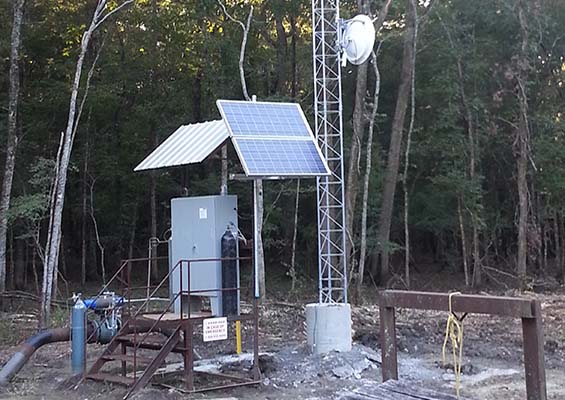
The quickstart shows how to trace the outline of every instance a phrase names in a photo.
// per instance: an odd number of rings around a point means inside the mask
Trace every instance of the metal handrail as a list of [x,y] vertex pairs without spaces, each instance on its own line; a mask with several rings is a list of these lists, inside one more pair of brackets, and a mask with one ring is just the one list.
[[[240,291],[240,287],[234,288],[221,288],[206,290],[200,290],[190,291],[190,265],[194,262],[207,262],[214,261],[235,260],[250,259],[250,257],[227,257],[225,258],[213,258],[190,260],[179,260],[156,287],[149,297],[152,297],[155,293],[179,266],[186,262],[188,265],[188,290],[183,290],[182,267],[180,271],[181,275],[180,289],[169,302],[159,316],[153,323],[149,329],[142,335],[138,343],[137,340],[137,334],[134,323],[134,343],[133,347],[134,361],[133,365],[134,371],[134,379],[136,375],[136,360],[137,351],[148,336],[150,334],[154,332],[154,328],[159,324],[164,316],[177,299],[184,294],[190,296],[191,293],[198,293],[218,291]],[[135,321],[149,300],[148,298],[129,319]],[[183,312],[181,307],[180,314],[180,320],[183,321],[184,317]],[[188,319],[190,319],[190,307],[188,310]]]
[[[97,294],[94,298],[94,302],[102,295],[106,292],[109,287],[114,281],[114,280],[118,280],[123,281],[119,276],[122,272],[129,264],[133,262],[153,260],[166,259],[169,257],[155,257],[153,258],[142,258],[130,259],[122,260],[122,263],[118,269],[113,275],[110,279]],[[129,288],[129,282],[127,282]]]
[[[166,314],[168,309],[176,300],[179,296],[186,293],[187,292],[181,292],[179,291],[169,302],[166,309],[163,311],[151,326],[144,334],[141,338],[139,342],[140,343],[135,344],[133,348],[134,354],[136,354],[137,350],[139,347],[144,341],[150,333],[153,333],[153,330],[158,324],[162,319],[165,314]],[[138,334],[134,331],[134,335]],[[134,369],[135,367],[135,362],[134,364]],[[135,356],[134,359],[135,361]]]
[[[119,278],[126,267],[130,266],[132,262],[163,259],[168,257],[156,257],[152,258],[142,258],[123,260],[121,265],[109,281],[100,291],[94,299],[94,301],[98,300],[117,278],[122,283],[127,285],[120,294],[124,300],[128,302],[128,312],[132,309],[129,300],[132,291],[138,289],[154,289],[141,305],[137,307],[134,313],[129,312],[128,319],[122,329],[134,322],[133,327],[133,348],[133,357],[134,379],[136,378],[137,356],[137,351],[145,340],[154,330],[174,303],[183,295],[190,295],[194,293],[233,291],[240,291],[241,287],[227,288],[220,288],[190,291],[190,268],[192,263],[235,260],[250,260],[252,257],[236,257],[214,258],[208,258],[188,260],[179,260],[168,272],[157,285],[152,285],[136,287],[130,286],[131,281],[128,270],[128,276],[126,280]],[[137,326],[135,322],[149,303],[158,290],[162,288],[165,282],[170,280],[170,278],[180,265],[180,290],[169,300],[168,304],[153,323],[150,328],[146,331],[138,338]],[[188,290],[183,290],[184,283],[182,277],[182,266],[183,262],[188,264]],[[184,319],[184,315],[181,307],[180,314],[180,318],[181,324]],[[188,313],[188,319],[190,319],[190,307]],[[109,317],[105,317],[102,322],[106,321]],[[124,299],[128,295],[128,300]],[[89,337],[89,341],[94,333]]]
[[139,315],[141,311],[147,304],[151,299],[156,292],[160,289],[165,281],[168,280],[171,275],[176,269],[176,268],[184,262],[184,260],[179,260],[172,269],[170,269],[168,273],[156,287],[150,295],[146,300],[138,309],[135,314],[134,313],[130,318],[134,319]]
[[[137,361],[137,351],[140,345],[153,330],[161,320],[167,311],[174,302],[183,292],[180,290],[168,304],[167,306],[162,312],[157,320],[153,324],[148,331],[144,334],[138,344],[137,340],[137,336],[136,325],[134,324],[133,359],[133,369],[134,379],[136,379]],[[128,320],[136,321],[137,317],[148,303],[153,296],[162,286],[164,282],[168,280],[172,273],[182,264],[184,260],[179,260],[172,269],[171,268],[167,274],[156,287],[146,300]],[[182,273],[182,266],[180,272]],[[182,309],[181,311],[181,318],[182,316]],[[182,278],[181,280],[181,286],[182,284]]]

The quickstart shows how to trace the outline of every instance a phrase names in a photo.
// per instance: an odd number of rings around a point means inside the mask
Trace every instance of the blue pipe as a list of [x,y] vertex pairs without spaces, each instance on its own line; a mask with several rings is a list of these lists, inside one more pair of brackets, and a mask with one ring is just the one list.
[[124,298],[120,296],[115,296],[113,297],[105,297],[93,298],[83,299],[83,303],[88,309],[95,310],[103,310],[112,307],[120,307],[124,305]]

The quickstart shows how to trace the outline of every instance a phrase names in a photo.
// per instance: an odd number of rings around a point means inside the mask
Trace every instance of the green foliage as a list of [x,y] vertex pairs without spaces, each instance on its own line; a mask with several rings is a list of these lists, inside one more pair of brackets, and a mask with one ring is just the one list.
[[29,193],[24,193],[13,198],[11,204],[8,214],[9,225],[19,221],[25,224],[35,224],[41,221],[48,214],[49,200],[49,189],[52,181],[55,163],[51,160],[40,157],[35,164],[30,167],[29,172],[29,176],[27,189]]
[[[83,192],[86,188],[88,210],[92,201],[110,267],[127,254],[133,232],[135,256],[145,256],[150,229],[149,208],[149,174],[133,174],[136,164],[180,125],[219,118],[215,103],[218,98],[242,99],[238,67],[242,28],[226,17],[216,1],[185,2],[140,0],[111,19],[96,33],[85,64],[84,80],[96,53],[100,52],[74,145],[63,226],[67,258],[73,262],[81,257]],[[467,227],[471,217],[478,221],[482,237],[481,251],[488,257],[490,242],[505,242],[510,254],[516,242],[515,212],[517,203],[515,161],[516,89],[512,74],[520,48],[520,29],[514,0],[474,2],[457,0],[435,3],[431,12],[420,7],[422,19],[416,70],[416,118],[408,180],[410,199],[410,228],[415,238],[414,249],[429,253],[428,243],[459,237],[458,203],[462,206]],[[95,3],[83,0],[57,1],[37,0],[26,5],[22,55],[20,121],[22,141],[19,146],[12,204],[8,216],[16,237],[41,231],[48,213],[49,195],[61,130],[66,126],[70,87],[82,32],[91,17]],[[565,211],[561,200],[565,194],[565,63],[565,41],[560,38],[565,21],[565,2],[550,0],[531,24],[531,45],[527,84],[532,141],[529,174],[532,198],[540,198],[533,211],[541,216],[555,210]],[[255,10],[244,63],[249,92],[262,100],[299,101],[313,124],[310,1],[261,1],[226,1],[229,13],[244,22],[253,3]],[[404,3],[393,2],[386,27],[377,37],[383,41],[378,61],[382,77],[379,113],[376,123],[368,212],[368,249],[375,248],[383,175],[395,106],[402,53]],[[268,216],[264,229],[267,264],[275,268],[289,262],[292,242],[295,181],[265,183],[265,212]],[[191,196],[218,193],[220,162],[215,155],[201,165],[156,172],[159,236],[168,228],[168,201],[186,188]],[[316,274],[316,204],[315,181],[301,181],[297,258],[306,274]],[[11,14],[10,2],[0,2],[0,140],[5,141]],[[345,156],[349,154],[356,71],[348,64],[343,70]],[[242,230],[247,237],[251,236],[251,186],[245,182],[230,182],[230,192],[238,195]],[[460,94],[463,87],[476,131],[476,173],[472,180],[469,169],[471,155],[467,121]],[[403,199],[398,185],[390,248],[402,249]],[[343,18],[357,14],[357,1],[342,1]],[[352,239],[358,249],[361,212],[358,206]],[[242,171],[233,150],[229,149],[230,172]],[[92,226],[87,215],[86,228],[89,254],[93,253]],[[375,80],[370,73],[368,98],[372,98]],[[364,151],[359,166],[362,182],[365,159]],[[281,38],[276,28],[282,26],[286,35]],[[370,6],[379,8],[383,2],[372,2]],[[457,59],[462,59],[460,80]]]

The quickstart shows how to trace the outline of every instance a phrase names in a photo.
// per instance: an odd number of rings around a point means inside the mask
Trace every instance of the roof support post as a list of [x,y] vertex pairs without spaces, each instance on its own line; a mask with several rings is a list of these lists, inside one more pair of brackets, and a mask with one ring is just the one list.
[[259,224],[260,224],[259,217],[259,191],[260,179],[254,179],[253,182],[253,255],[254,277],[254,296],[257,300],[260,296],[259,261],[260,256],[259,251],[259,231],[260,233]]

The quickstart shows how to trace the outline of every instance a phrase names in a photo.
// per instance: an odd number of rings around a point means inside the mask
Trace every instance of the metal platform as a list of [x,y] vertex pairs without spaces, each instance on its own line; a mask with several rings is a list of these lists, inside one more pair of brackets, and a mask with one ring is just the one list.
[[[184,313],[182,314],[170,312],[162,313],[145,313],[138,318],[142,319],[153,320],[153,321],[157,320],[168,321],[180,321],[189,318],[188,314]],[[190,318],[208,318],[212,317],[212,312],[191,312]]]
[[[252,328],[253,363],[250,371],[245,371],[239,376],[235,375],[215,374],[218,380],[214,385],[208,378],[205,385],[195,380],[195,375],[202,373],[194,369],[194,342],[193,337],[196,331],[200,330],[205,320],[214,316],[209,311],[194,311],[189,314],[171,312],[174,302],[181,296],[188,298],[188,309],[190,309],[190,298],[201,291],[184,290],[182,283],[179,292],[165,305],[157,311],[153,309],[149,310],[149,302],[159,290],[163,290],[170,285],[169,279],[173,276],[175,269],[198,260],[182,260],[172,268],[159,284],[151,288],[131,286],[131,269],[130,264],[134,261],[140,261],[147,265],[147,259],[126,260],[105,287],[101,290],[96,299],[104,293],[113,282],[122,286],[118,292],[125,302],[122,318],[123,324],[116,335],[111,339],[106,348],[86,373],[84,378],[92,380],[121,384],[129,388],[124,397],[125,399],[151,382],[162,384],[162,380],[170,377],[162,371],[170,354],[174,353],[182,355],[182,368],[169,375],[180,376],[183,383],[181,391],[191,393],[247,385],[255,385],[261,382],[258,360],[258,312],[257,299],[254,299],[250,313],[229,315],[226,318],[228,322],[247,322]],[[136,307],[129,299],[134,289],[147,293],[147,300]],[[206,291],[239,291],[241,288],[219,288]],[[186,286],[190,288],[190,275]]]

